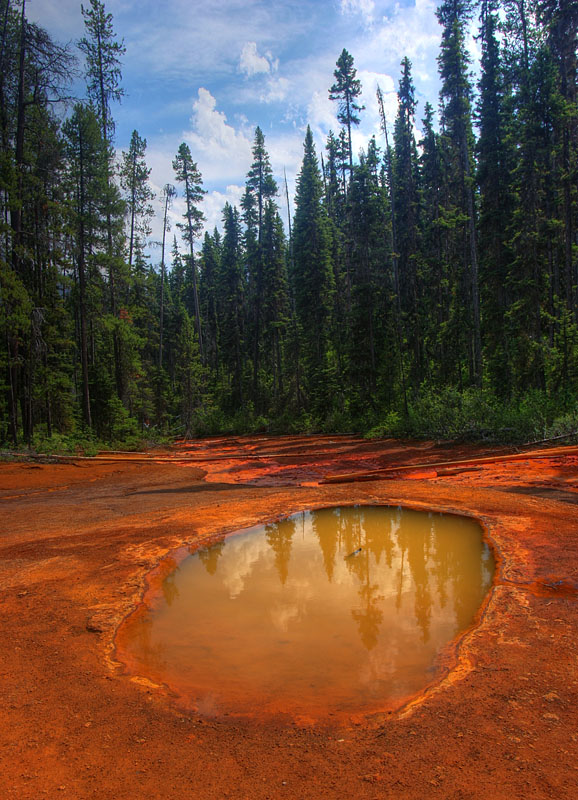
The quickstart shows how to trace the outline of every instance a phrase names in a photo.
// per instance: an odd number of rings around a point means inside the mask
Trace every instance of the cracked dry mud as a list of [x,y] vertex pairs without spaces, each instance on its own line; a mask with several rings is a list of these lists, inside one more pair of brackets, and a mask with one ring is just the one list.
[[[219,439],[181,444],[165,455],[192,459],[173,463],[131,459],[71,464],[0,463],[0,595],[2,718],[0,729],[0,797],[25,798],[198,798],[416,798],[575,798],[578,794],[578,643],[578,457],[566,454],[547,459],[483,464],[451,475],[423,469],[396,479],[322,485],[323,475],[411,463],[419,464],[488,455],[482,448],[396,441],[366,442],[350,436]],[[147,574],[175,547],[206,543],[224,532],[279,518],[303,509],[351,503],[392,504],[466,514],[480,518],[499,561],[495,581],[478,625],[458,640],[444,674],[424,692],[406,700],[398,710],[342,723],[295,721],[288,716],[208,719],[183,709],[169,691],[125,670],[115,659],[115,633],[121,621],[140,602]]]

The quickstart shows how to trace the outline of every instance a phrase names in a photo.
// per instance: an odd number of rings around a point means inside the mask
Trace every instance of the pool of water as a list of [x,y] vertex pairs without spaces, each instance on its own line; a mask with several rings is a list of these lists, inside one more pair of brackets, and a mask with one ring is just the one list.
[[441,652],[458,634],[472,624],[492,581],[495,563],[477,522],[468,518],[387,507],[356,507],[331,508],[300,513],[278,522],[242,531],[184,558],[160,583],[160,592],[150,592],[144,604],[122,625],[117,652],[133,672],[167,685],[192,707],[208,715],[283,712],[311,717],[362,713],[392,706],[428,685],[436,676]]

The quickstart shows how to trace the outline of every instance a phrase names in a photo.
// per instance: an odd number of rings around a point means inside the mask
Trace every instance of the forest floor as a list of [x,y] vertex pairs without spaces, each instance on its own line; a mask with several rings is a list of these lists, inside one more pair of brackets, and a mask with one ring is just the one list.
[[[330,484],[318,483],[327,474],[484,456],[484,447],[387,440],[368,442],[351,436],[216,439],[182,444],[162,455],[171,458],[187,455],[194,460],[173,463],[120,456],[117,462],[0,463],[0,678],[1,684],[0,797],[21,800],[44,797],[104,800],[334,798],[483,799],[576,798],[578,788],[578,456],[560,453],[547,459],[481,463],[451,474],[421,468],[389,479]],[[352,504],[391,504],[473,515],[482,521],[498,562],[493,588],[478,624],[456,642],[453,664],[438,682],[394,711],[342,723],[295,721],[288,716],[210,719],[183,709],[169,692],[129,673],[116,661],[115,632],[143,595],[146,574],[174,547],[200,544],[222,533],[311,508]]]

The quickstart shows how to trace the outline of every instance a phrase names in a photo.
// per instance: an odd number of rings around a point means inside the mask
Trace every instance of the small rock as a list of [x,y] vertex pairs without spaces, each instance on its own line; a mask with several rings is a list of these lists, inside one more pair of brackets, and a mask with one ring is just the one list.
[[543,698],[544,699],[549,702],[554,702],[561,699],[559,695],[555,692],[552,691],[544,695]]
[[559,717],[555,714],[551,713],[544,713],[542,716],[543,719],[548,720],[555,721],[559,721]]

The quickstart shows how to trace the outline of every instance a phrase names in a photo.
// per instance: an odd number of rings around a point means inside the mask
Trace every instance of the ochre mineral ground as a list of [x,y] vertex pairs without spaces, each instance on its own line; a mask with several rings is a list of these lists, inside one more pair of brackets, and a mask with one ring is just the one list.
[[[49,463],[18,461],[0,464],[0,613],[1,639],[0,797],[133,800],[325,798],[486,799],[577,798],[578,787],[578,456],[568,451],[513,461],[483,461],[455,467],[427,467],[435,462],[482,458],[497,452],[489,448],[391,440],[367,442],[352,436],[221,438],[182,443],[155,457],[117,455],[116,460]],[[227,532],[280,518],[301,510],[348,504],[390,504],[470,515],[481,520],[498,563],[493,585],[475,625],[455,641],[444,667],[429,686],[396,708],[346,721],[295,719],[289,715],[207,718],[184,707],[169,689],[131,672],[119,659],[118,626],[152,587],[148,575],[174,548],[203,546]],[[401,465],[416,464],[415,471],[379,473],[380,479],[341,483],[322,483],[325,476]]]

